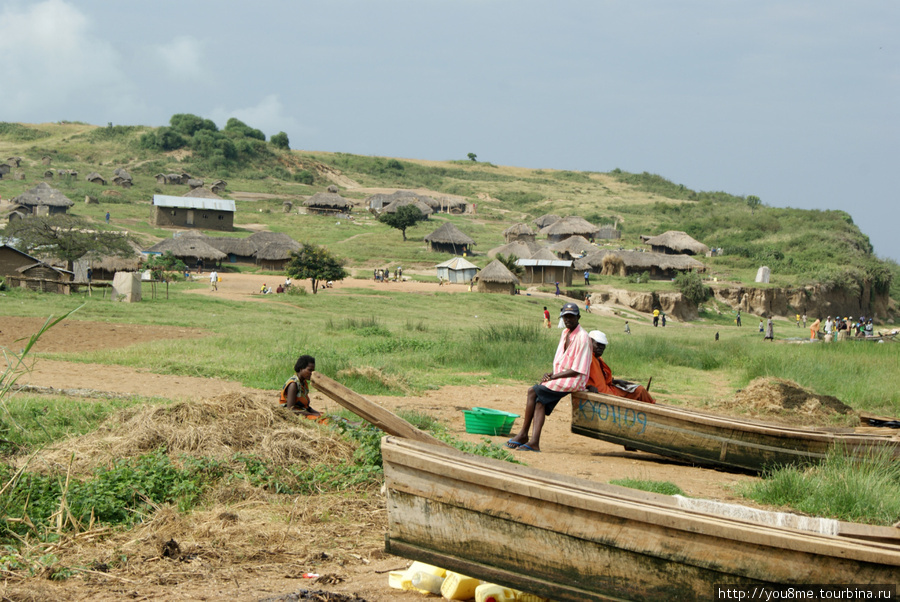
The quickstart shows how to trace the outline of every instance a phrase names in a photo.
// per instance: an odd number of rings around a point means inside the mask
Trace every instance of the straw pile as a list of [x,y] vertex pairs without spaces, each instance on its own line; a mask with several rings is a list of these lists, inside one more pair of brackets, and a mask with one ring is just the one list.
[[[111,417],[95,432],[62,442],[38,456],[49,470],[66,470],[74,453],[71,469],[72,474],[83,475],[116,459],[142,455],[164,446],[174,462],[183,454],[227,460],[237,453],[256,456],[278,466],[287,466],[299,462],[348,459],[352,456],[353,447],[326,429],[308,420],[296,416],[278,406],[276,400],[267,396],[230,393],[206,399],[186,401],[164,406],[154,405],[124,410]],[[30,469],[40,471],[39,463],[32,459]]]

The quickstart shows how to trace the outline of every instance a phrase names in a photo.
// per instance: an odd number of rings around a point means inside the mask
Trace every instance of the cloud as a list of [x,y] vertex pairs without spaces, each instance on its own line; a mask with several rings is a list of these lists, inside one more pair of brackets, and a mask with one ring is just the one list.
[[180,36],[163,45],[155,46],[155,55],[162,60],[166,73],[182,80],[191,80],[203,76],[203,44],[195,38],[187,36]]
[[288,114],[278,95],[272,94],[265,97],[255,106],[235,109],[229,109],[218,107],[212,110],[212,118],[219,127],[223,127],[229,118],[234,117],[242,121],[251,127],[262,130],[268,137],[281,131],[287,132],[293,144],[294,138],[309,130],[294,117]]
[[[134,105],[129,82],[124,75],[119,54],[112,46],[93,33],[90,21],[73,5],[61,0],[47,0],[36,4],[8,5],[0,12],[0,56],[4,57],[2,91],[5,119],[20,121],[42,121],[47,114],[58,115],[59,119],[83,119],[88,112],[100,121],[117,119]],[[68,114],[77,108],[79,115]]]

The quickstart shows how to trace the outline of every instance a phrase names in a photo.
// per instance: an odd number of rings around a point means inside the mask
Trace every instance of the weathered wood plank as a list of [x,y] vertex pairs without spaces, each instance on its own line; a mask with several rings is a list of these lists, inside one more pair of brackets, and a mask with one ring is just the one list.
[[449,444],[439,440],[427,433],[418,429],[408,422],[396,415],[319,372],[314,372],[311,379],[312,384],[321,392],[341,405],[390,435],[406,438],[443,447],[452,448]]
[[893,583],[900,572],[900,546],[859,541],[724,518],[677,508],[644,495],[628,495],[629,490],[570,478],[404,440],[386,437],[382,444],[388,498],[389,528],[386,540],[388,551],[431,562],[437,558],[466,574],[495,581],[560,600],[630,599],[655,600],[710,598],[715,583],[745,584],[764,583],[810,584],[815,583]]
[[647,404],[619,397],[581,392],[572,394],[572,432],[644,451],[703,465],[757,472],[774,465],[790,465],[823,460],[834,446],[842,446],[849,454],[862,455],[887,448],[900,460],[900,434],[869,429],[807,429],[718,416],[662,404]]

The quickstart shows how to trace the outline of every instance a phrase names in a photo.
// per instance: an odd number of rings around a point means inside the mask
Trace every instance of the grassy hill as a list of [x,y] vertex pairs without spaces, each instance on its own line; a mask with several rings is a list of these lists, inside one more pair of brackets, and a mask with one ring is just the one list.
[[[263,139],[262,133],[234,119],[219,131],[212,122],[190,115],[175,115],[171,127],[118,126],[100,127],[72,122],[32,125],[0,122],[0,156],[21,156],[26,180],[0,179],[0,195],[7,200],[39,182],[45,169],[40,160],[49,155],[52,169],[76,169],[77,178],[55,178],[51,183],[77,203],[71,212],[99,222],[108,210],[114,219],[111,227],[129,229],[145,244],[170,235],[148,223],[152,194],[184,194],[188,187],[157,185],[154,174],[185,171],[208,182],[221,177],[229,182],[226,196],[237,197],[236,236],[245,236],[252,227],[287,233],[298,240],[325,244],[348,261],[350,271],[397,263],[407,268],[429,267],[447,257],[427,251],[422,238],[448,219],[476,241],[475,264],[486,264],[486,251],[503,243],[502,231],[517,221],[529,222],[544,213],[577,214],[598,225],[615,224],[624,234],[615,246],[638,247],[640,234],[653,235],[672,229],[683,230],[711,247],[722,247],[724,255],[706,260],[711,274],[721,280],[752,284],[758,266],[767,264],[773,271],[772,286],[792,286],[818,282],[850,287],[867,282],[881,292],[894,286],[892,297],[900,298],[897,263],[876,259],[870,242],[846,212],[775,208],[762,205],[752,212],[745,198],[722,192],[697,192],[653,174],[631,174],[617,169],[609,173],[527,169],[467,161],[440,162],[286,150]],[[341,183],[341,195],[361,202],[372,188],[425,188],[438,193],[460,195],[477,204],[477,215],[437,216],[409,231],[407,243],[397,233],[364,214],[339,224],[331,217],[285,214],[281,207],[286,199],[298,203],[336,181]],[[83,177],[94,170],[109,179],[117,166],[127,169],[135,179],[131,190],[87,183]],[[99,197],[99,206],[81,203],[87,195]]]

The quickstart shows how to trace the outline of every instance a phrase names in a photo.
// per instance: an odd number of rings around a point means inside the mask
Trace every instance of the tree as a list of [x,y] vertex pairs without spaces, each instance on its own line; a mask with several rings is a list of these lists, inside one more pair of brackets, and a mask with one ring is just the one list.
[[342,280],[349,274],[343,269],[344,261],[333,256],[326,248],[308,243],[304,243],[300,249],[292,253],[291,258],[286,266],[286,274],[292,278],[300,280],[311,279],[313,293],[316,295],[319,281],[329,281]]
[[289,150],[290,147],[288,135],[283,131],[270,137],[270,142],[274,147],[285,150]]
[[163,255],[158,255],[152,256],[143,266],[150,270],[152,275],[155,280],[168,281],[172,280],[172,274],[184,274],[188,267],[170,251],[166,251]]
[[5,231],[5,237],[19,241],[17,248],[25,253],[49,255],[66,262],[68,270],[72,270],[74,261],[83,257],[98,257],[104,255],[129,256],[134,253],[127,235],[117,232],[94,229],[86,220],[71,215],[56,215],[52,216],[31,217],[14,221],[8,224]]
[[757,196],[751,195],[746,198],[746,202],[748,206],[749,206],[751,210],[751,214],[755,213],[755,209],[761,204],[761,199]]
[[474,162],[476,162],[477,158],[477,156],[475,153],[471,153],[471,152],[467,154],[468,159]]
[[191,114],[174,114],[170,119],[170,124],[173,129],[189,137],[193,136],[199,131],[205,130],[213,132],[219,131],[217,127],[213,121]]
[[519,258],[514,254],[510,254],[504,257],[503,254],[497,253],[496,259],[502,263],[512,274],[518,277],[524,276],[525,272],[524,267],[516,263]]
[[403,241],[406,241],[406,229],[413,226],[417,223],[426,219],[426,216],[415,206],[410,204],[399,207],[395,213],[382,213],[377,220],[393,228],[401,230],[403,237]]
[[698,305],[706,300],[711,295],[711,290],[703,284],[701,276],[696,272],[682,272],[675,276],[674,283],[675,288],[681,292],[684,298],[688,301]]

